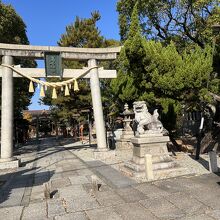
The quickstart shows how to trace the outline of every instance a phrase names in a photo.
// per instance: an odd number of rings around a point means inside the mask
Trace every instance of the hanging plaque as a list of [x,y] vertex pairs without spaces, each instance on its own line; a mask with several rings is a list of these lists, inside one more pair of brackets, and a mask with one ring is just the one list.
[[45,55],[45,65],[46,73],[46,77],[51,76],[59,76],[61,79],[63,74],[62,65],[62,61],[61,54],[58,52],[45,52],[44,57]]

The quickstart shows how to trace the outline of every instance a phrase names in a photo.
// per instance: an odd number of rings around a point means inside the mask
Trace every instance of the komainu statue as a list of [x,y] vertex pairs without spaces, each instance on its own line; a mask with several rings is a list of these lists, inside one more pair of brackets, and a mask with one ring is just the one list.
[[157,133],[163,133],[163,129],[164,129],[162,124],[159,120],[158,118],[159,116],[158,111],[159,110],[155,109],[152,116],[148,111],[148,109],[145,101],[137,101],[133,103],[133,107],[135,115],[135,121],[137,124],[137,134]]

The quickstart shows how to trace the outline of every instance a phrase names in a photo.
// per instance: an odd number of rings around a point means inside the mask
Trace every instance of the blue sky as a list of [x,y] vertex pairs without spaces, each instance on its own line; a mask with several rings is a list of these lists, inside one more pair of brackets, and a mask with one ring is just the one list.
[[[65,27],[70,24],[74,22],[76,16],[79,16],[81,18],[87,18],[91,16],[91,12],[95,11],[99,11],[101,15],[101,19],[96,23],[103,36],[108,39],[114,39],[119,40],[118,15],[116,11],[116,6],[117,0],[61,0],[2,0],[3,3],[7,4],[11,4],[15,9],[17,13],[21,16],[27,27],[27,35],[31,45],[42,45],[55,46],[60,38],[61,34],[65,33]],[[36,91],[36,93],[32,99],[32,103],[28,109],[47,109],[47,107],[38,104],[39,98],[39,91]],[[38,67],[43,67],[44,63],[42,61],[38,62]]]

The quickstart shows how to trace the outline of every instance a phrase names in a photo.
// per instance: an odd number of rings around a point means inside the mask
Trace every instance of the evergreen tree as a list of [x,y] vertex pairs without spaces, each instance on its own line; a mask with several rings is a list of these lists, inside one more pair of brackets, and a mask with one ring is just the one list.
[[212,33],[211,26],[216,23],[219,23],[220,19],[220,4],[218,0],[198,0],[194,1],[182,0],[178,1],[144,0],[120,0],[117,4],[117,10],[119,13],[120,34],[123,41],[128,38],[129,28],[130,26],[133,8],[136,2],[138,2],[138,8],[142,32],[146,38],[151,39],[161,40],[166,43],[168,43],[172,40],[178,44],[177,46],[183,48],[192,43],[198,45],[203,48],[207,43],[211,43],[212,39]]
[[[163,113],[165,125],[168,129],[172,129],[175,125],[174,120],[177,117],[181,110],[183,105],[187,105],[198,110],[201,110],[201,103],[212,101],[208,91],[218,89],[216,80],[212,73],[212,48],[206,45],[204,49],[198,46],[193,47],[191,50],[184,48],[181,54],[177,50],[176,45],[172,42],[165,47],[161,42],[149,41],[141,36],[138,16],[137,3],[133,10],[130,28],[127,39],[125,42],[119,57],[118,64],[118,78],[112,81],[111,87],[114,94],[114,97],[121,105],[127,102],[131,105],[134,100],[142,100],[146,101],[148,105],[152,107],[161,106]],[[165,120],[167,114],[170,116],[168,121]],[[172,111],[172,117],[169,115]]]
[[[26,33],[26,26],[21,17],[19,16],[11,5],[7,5],[3,4],[0,0],[0,42],[2,43],[19,44],[29,44],[29,42]],[[22,110],[27,109],[28,105],[30,104],[31,98],[33,94],[28,93],[29,80],[27,80],[23,78],[14,78],[14,117],[17,118],[21,117]],[[20,59],[16,58],[14,61],[15,64],[20,64],[24,67],[35,67],[36,65],[35,61]]]
[[115,94],[114,99],[118,100],[118,104],[123,110],[123,106],[127,101],[130,105],[134,101],[141,96],[141,91],[145,85],[142,83],[145,79],[144,73],[145,63],[145,58],[146,56],[143,43],[143,39],[140,33],[140,29],[138,17],[137,4],[134,8],[132,16],[132,20],[129,33],[128,35],[128,39],[125,41],[124,46],[121,51],[119,57],[117,61],[118,65],[118,75],[117,79],[112,80],[111,86],[113,94]]
[[101,47],[102,47],[104,43],[104,39],[100,34],[100,32],[96,26],[96,22],[101,19],[100,13],[96,11],[92,13],[91,14],[91,18],[86,19],[82,19],[77,16],[75,20],[74,24],[71,24],[66,27],[66,33],[61,35],[61,38],[58,43],[59,46],[72,47],[96,48]]

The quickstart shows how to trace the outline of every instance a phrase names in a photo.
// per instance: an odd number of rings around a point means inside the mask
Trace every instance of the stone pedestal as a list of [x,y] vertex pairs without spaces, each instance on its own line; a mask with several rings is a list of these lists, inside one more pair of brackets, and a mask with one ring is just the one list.
[[12,157],[12,158],[9,159],[11,160],[1,159],[0,160],[0,170],[9,169],[15,169],[19,167],[20,165],[20,160],[17,159]]
[[131,138],[135,137],[134,136],[134,134],[132,130],[131,131],[129,130],[123,130],[122,133],[121,137],[116,142],[116,150],[125,150],[130,149],[134,146],[133,145],[131,142]]
[[120,138],[120,139],[124,139],[131,140],[131,138],[134,138],[134,132],[131,130],[123,130],[122,133],[121,137]]
[[133,146],[130,140],[126,139],[119,139],[121,140],[117,140],[116,145],[116,149],[117,151],[124,150],[132,149]]
[[177,167],[177,164],[173,161],[168,152],[167,147],[167,142],[169,141],[169,137],[168,136],[164,136],[161,134],[146,134],[144,135],[132,138],[131,141],[133,145],[133,155],[132,160],[126,163],[125,165],[125,169],[122,170],[128,174],[128,175],[136,177],[141,177],[141,178],[146,176],[145,169],[145,154],[152,155],[152,167],[153,171],[154,179],[160,179],[160,176],[156,175],[158,170],[161,176],[161,170],[168,170]]

